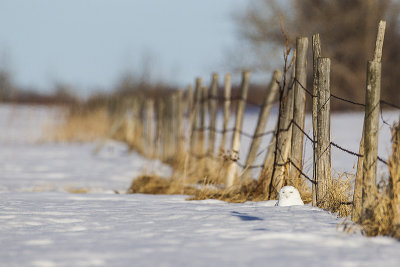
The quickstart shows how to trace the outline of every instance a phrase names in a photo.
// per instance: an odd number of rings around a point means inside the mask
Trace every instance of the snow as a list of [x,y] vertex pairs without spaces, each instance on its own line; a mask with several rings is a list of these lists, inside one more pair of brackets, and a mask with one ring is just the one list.
[[279,194],[279,198],[276,204],[274,205],[279,206],[289,206],[304,205],[299,192],[295,187],[291,186],[285,186],[280,189]]
[[[170,169],[159,162],[147,160],[134,153],[129,153],[123,144],[110,141],[98,154],[94,153],[97,144],[60,144],[39,142],[39,129],[31,130],[34,135],[22,134],[21,130],[43,126],[51,119],[53,111],[41,107],[34,111],[27,107],[17,108],[19,115],[9,119],[10,107],[0,106],[0,126],[3,130],[0,141],[0,266],[221,266],[400,266],[400,242],[387,237],[369,238],[361,235],[356,226],[348,234],[342,230],[344,219],[338,219],[335,215],[309,205],[284,207],[274,206],[277,201],[255,202],[231,204],[215,200],[187,201],[187,196],[166,196],[113,194],[113,190],[127,190],[132,179],[143,171],[168,175]],[[359,137],[350,134],[359,130],[353,130],[336,136],[343,138],[347,133],[347,139],[342,141],[358,147]],[[67,186],[87,189],[89,194],[68,194]],[[17,121],[27,116],[26,111],[32,118],[39,116],[35,123],[24,123]],[[359,120],[361,116],[353,115],[346,116],[346,125],[355,125],[353,118]],[[16,138],[3,133],[19,133]],[[14,127],[20,130],[8,129]]]

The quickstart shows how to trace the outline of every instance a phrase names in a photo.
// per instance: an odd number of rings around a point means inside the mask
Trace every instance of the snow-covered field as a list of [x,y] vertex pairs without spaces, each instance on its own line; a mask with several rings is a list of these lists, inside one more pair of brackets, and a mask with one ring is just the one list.
[[[40,142],[43,126],[57,120],[56,109],[0,106],[0,266],[236,266],[400,266],[400,242],[389,238],[366,238],[355,229],[350,235],[340,230],[343,220],[322,210],[308,206],[274,207],[275,201],[238,204],[230,204],[214,200],[200,201],[186,201],[186,196],[162,196],[113,194],[114,190],[122,192],[129,187],[132,178],[143,172],[152,172],[168,175],[171,169],[157,162],[147,160],[134,153],[129,153],[124,145],[110,141],[98,154],[94,153],[97,144],[59,144]],[[333,116],[332,139],[357,152],[362,124],[362,114],[343,114]],[[338,167],[351,172],[356,159],[342,159],[333,149],[333,161]],[[251,132],[254,125],[255,115],[249,115],[245,122],[247,131]],[[385,153],[390,146],[390,139],[383,139],[380,153]],[[71,189],[85,189],[90,194],[70,194]],[[398,119],[399,113],[387,113],[385,119]],[[387,158],[387,153],[381,156]]]

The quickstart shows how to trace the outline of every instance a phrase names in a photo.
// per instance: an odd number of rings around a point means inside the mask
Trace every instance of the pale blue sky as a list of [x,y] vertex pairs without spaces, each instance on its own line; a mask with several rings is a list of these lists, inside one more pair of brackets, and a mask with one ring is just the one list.
[[58,80],[78,87],[82,95],[96,88],[106,89],[114,85],[123,72],[129,70],[140,72],[143,62],[149,58],[153,68],[153,77],[158,80],[163,80],[182,86],[192,82],[197,75],[208,78],[211,72],[223,69],[222,63],[226,58],[225,50],[233,48],[235,41],[235,29],[231,17],[232,12],[246,5],[249,0],[37,0],[0,0],[0,64],[9,68],[12,72],[17,83],[26,86],[48,89]]

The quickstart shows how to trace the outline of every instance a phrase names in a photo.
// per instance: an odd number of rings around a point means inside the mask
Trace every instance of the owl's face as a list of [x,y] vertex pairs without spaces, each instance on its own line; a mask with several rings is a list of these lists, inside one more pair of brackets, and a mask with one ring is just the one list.
[[285,186],[284,188],[283,186],[279,192],[279,199],[277,203],[278,206],[285,206],[300,205],[304,205],[298,190],[295,187],[291,186]]

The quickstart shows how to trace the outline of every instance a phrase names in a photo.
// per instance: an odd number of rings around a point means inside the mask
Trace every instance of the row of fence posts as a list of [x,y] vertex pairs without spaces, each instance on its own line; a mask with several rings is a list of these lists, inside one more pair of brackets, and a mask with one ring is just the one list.
[[[196,79],[195,87],[190,86],[184,95],[182,89],[163,97],[153,98],[137,97],[133,103],[135,147],[148,157],[155,157],[167,162],[185,162],[185,166],[189,165],[194,167],[198,176],[204,176],[210,165],[224,163],[225,186],[229,188],[251,178],[251,171],[261,146],[268,148],[262,167],[260,178],[265,179],[265,198],[275,198],[282,186],[292,183],[293,179],[303,179],[303,158],[304,128],[306,104],[306,94],[312,95],[313,155],[313,179],[308,178],[312,183],[312,205],[317,206],[324,199],[331,182],[330,95],[330,59],[322,56],[319,34],[314,34],[312,40],[313,88],[311,92],[306,89],[307,72],[308,38],[297,38],[291,77],[287,80],[286,70],[274,72],[265,97],[262,102],[258,119],[243,170],[239,176],[238,167],[239,152],[244,117],[250,82],[250,72],[243,71],[239,95],[238,99],[231,99],[231,76],[227,74],[224,81],[223,97],[219,97],[218,74],[213,74],[210,87],[204,86],[200,77]],[[385,27],[385,21],[380,21],[373,61],[368,61],[366,91],[365,116],[356,174],[352,219],[357,222],[368,217],[375,203],[377,192],[376,182],[378,134],[379,130],[380,90],[382,49]],[[269,144],[261,144],[271,108],[277,95],[279,96],[279,114],[276,128]],[[232,104],[236,100],[236,118],[230,146],[226,150],[227,136]],[[219,102],[222,98],[223,127],[219,131],[216,124]],[[221,140],[217,149],[216,133],[221,133]]]

